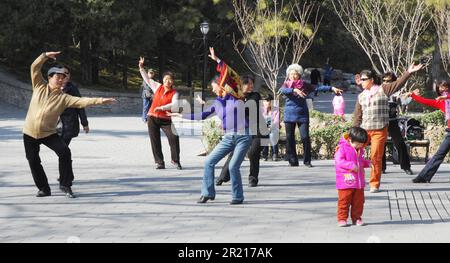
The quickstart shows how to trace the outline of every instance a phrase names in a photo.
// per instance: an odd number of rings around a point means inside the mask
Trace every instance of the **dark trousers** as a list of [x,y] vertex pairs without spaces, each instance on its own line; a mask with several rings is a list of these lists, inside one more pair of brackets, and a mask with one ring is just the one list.
[[72,137],[62,136],[63,141],[65,142],[67,146],[69,146],[71,142],[71,140],[74,138]]
[[[399,161],[400,163],[401,169],[405,170],[411,168],[410,159],[405,142],[401,134],[400,128],[397,120],[393,120],[389,122],[388,128],[388,132],[389,136],[391,136],[393,144],[393,146],[397,149]],[[382,166],[383,171],[386,170],[386,149],[385,149]]]
[[172,161],[178,163],[180,160],[180,148],[179,137],[176,133],[175,128],[171,120],[167,120],[153,117],[149,117],[147,122],[148,126],[148,131],[151,143],[152,150],[156,165],[157,164],[164,165],[164,157],[162,151],[161,138],[161,134],[160,130],[164,130],[163,131],[168,139],[171,151],[171,155]]
[[69,148],[63,140],[56,134],[54,134],[48,137],[40,139],[36,139],[24,134],[23,138],[27,160],[28,160],[31,171],[35,184],[39,190],[49,192],[50,190],[47,177],[41,164],[41,160],[39,155],[40,149],[40,145],[43,144],[55,152],[59,158],[59,164],[60,184],[61,186],[70,187],[74,179],[72,167],[71,152]]
[[304,153],[304,164],[311,164],[311,140],[309,134],[309,122],[297,122],[299,123],[291,122],[285,122],[287,150],[288,160],[291,165],[298,165],[298,157],[296,149],[295,129],[298,124],[300,132]]
[[[262,149],[261,143],[261,139],[259,138],[254,137],[252,141],[252,143],[247,153],[247,155],[250,161],[250,168],[249,181],[253,181],[258,182],[259,171],[260,165],[260,157]],[[218,179],[216,180],[219,181],[228,182],[230,179],[229,164],[232,158],[233,154],[234,153],[230,153],[221,171],[221,173]]]
[[[272,156],[275,157],[279,155],[279,153],[278,144],[277,144],[273,146],[271,146],[272,150]],[[266,158],[269,156],[269,146],[263,146],[262,149],[262,155],[265,159]]]
[[434,156],[428,161],[426,165],[423,169],[419,174],[418,176],[426,180],[432,181],[431,180],[439,168],[439,167],[443,161],[450,150],[450,132],[448,129],[445,137],[443,142],[442,142]]

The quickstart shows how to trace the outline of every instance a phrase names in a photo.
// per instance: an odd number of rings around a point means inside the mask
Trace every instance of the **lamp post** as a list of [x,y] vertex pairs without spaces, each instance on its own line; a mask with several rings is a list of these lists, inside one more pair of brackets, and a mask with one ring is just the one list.
[[204,63],[203,76],[202,91],[201,95],[203,101],[204,99],[204,90],[206,89],[207,81],[206,77],[207,65],[207,35],[209,31],[209,26],[208,22],[204,22],[200,24],[200,31],[201,31],[203,35],[204,47]]

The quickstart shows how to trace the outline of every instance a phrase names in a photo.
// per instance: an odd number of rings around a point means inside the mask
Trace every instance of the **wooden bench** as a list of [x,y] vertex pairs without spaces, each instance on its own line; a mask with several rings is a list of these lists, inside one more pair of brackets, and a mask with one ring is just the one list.
[[[412,149],[417,147],[421,147],[426,148],[425,161],[425,163],[427,163],[429,159],[429,153],[430,141],[429,139],[425,139],[423,140],[405,140],[405,144],[406,144],[410,157],[412,154]],[[387,138],[389,139],[386,142],[386,147],[390,146],[392,150],[393,144],[391,138]],[[370,143],[366,148],[366,157],[370,158]]]

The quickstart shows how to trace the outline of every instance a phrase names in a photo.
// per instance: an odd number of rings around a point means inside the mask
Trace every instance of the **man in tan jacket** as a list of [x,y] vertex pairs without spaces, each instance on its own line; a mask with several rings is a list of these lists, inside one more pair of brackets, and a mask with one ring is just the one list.
[[56,60],[56,56],[62,52],[47,52],[38,57],[31,66],[31,75],[33,92],[25,122],[23,134],[26,157],[29,163],[34,181],[38,189],[37,197],[51,196],[51,192],[45,172],[41,164],[41,160],[39,154],[41,144],[43,144],[55,152],[59,158],[60,188],[69,198],[75,198],[71,189],[73,178],[72,162],[70,149],[57,134],[56,129],[58,118],[66,108],[84,108],[91,105],[97,105],[115,102],[117,100],[110,98],[85,98],[73,97],[60,91],[66,76],[63,69],[54,67],[48,71],[48,84],[44,79],[41,72],[43,64],[50,58]]

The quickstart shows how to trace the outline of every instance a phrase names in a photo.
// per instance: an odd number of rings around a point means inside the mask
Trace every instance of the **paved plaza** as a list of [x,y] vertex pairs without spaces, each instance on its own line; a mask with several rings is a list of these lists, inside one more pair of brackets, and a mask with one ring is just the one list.
[[[145,123],[136,116],[89,116],[91,134],[82,134],[71,143],[75,180],[73,189],[78,198],[69,200],[58,190],[58,168],[56,155],[44,146],[41,150],[41,158],[52,188],[52,197],[35,198],[36,191],[25,156],[21,132],[26,112],[0,102],[0,242],[252,242],[450,242],[450,164],[443,164],[431,184],[410,184],[412,177],[403,173],[399,166],[388,163],[388,173],[382,176],[382,193],[371,194],[366,191],[364,218],[367,226],[338,228],[336,224],[336,208],[337,196],[333,161],[313,161],[314,168],[289,167],[286,162],[261,162],[260,185],[255,188],[247,188],[249,162],[245,161],[242,170],[246,202],[239,206],[230,206],[230,183],[217,187],[216,200],[205,204],[196,204],[200,191],[204,158],[196,155],[204,149],[200,138],[190,134],[189,122],[177,120],[177,126],[181,134],[181,160],[184,170],[179,171],[170,165],[170,153],[166,138],[162,139],[166,162],[167,170],[155,170]],[[417,174],[423,167],[424,163],[414,163],[412,169]],[[194,124],[193,129],[198,131],[202,124]]]

